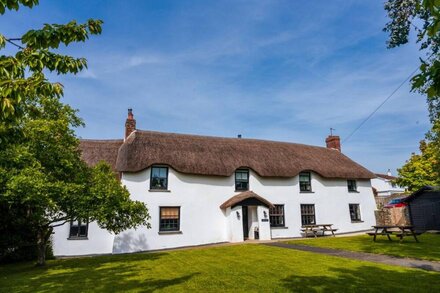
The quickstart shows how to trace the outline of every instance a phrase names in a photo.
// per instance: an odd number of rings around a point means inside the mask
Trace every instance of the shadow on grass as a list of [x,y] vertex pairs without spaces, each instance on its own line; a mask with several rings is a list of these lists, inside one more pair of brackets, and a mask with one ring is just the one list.
[[424,234],[417,237],[421,241],[418,243],[411,237],[405,237],[402,243],[400,243],[398,238],[394,236],[390,242],[386,237],[378,236],[376,242],[372,241],[372,237],[365,235],[348,237],[325,238],[302,240],[290,243],[295,244],[295,243],[313,246],[323,247],[337,249],[389,255],[400,257],[407,257],[427,260],[440,261],[440,239],[440,235]]
[[386,237],[378,237],[375,243],[370,236],[364,236],[363,238],[359,238],[358,244],[362,251],[372,253],[376,253],[390,255],[398,257],[407,257],[428,260],[440,261],[440,249],[437,248],[440,246],[440,235],[434,235],[426,234],[418,236],[420,242],[416,242],[413,237],[405,237],[401,243],[398,238],[393,235],[390,242]]
[[22,265],[6,273],[9,275],[19,272],[22,276],[27,274],[31,280],[25,287],[20,284],[10,284],[12,290],[17,289],[21,291],[32,292],[77,292],[88,291],[121,292],[129,290],[137,290],[143,292],[150,292],[186,282],[199,273],[195,272],[177,276],[167,276],[167,273],[161,274],[151,273],[153,266],[160,266],[160,262],[154,262],[167,255],[167,253],[138,253],[133,254],[106,256],[101,256],[86,258],[78,258],[57,260],[49,263],[46,267],[35,267],[30,264]]
[[362,266],[355,269],[336,268],[330,269],[330,273],[320,276],[302,276],[292,275],[281,280],[281,285],[289,291],[294,292],[300,291],[311,292],[370,292],[372,291],[377,292],[381,291],[386,292],[394,291],[413,292],[419,292],[440,291],[440,274],[436,273],[419,271],[415,270],[406,272],[379,268],[371,266]]

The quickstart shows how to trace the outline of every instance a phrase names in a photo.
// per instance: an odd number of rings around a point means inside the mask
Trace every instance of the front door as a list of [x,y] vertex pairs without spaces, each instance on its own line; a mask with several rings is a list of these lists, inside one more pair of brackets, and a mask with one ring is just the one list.
[[249,234],[248,217],[248,206],[242,206],[242,212],[243,230],[244,240],[248,239],[249,238]]

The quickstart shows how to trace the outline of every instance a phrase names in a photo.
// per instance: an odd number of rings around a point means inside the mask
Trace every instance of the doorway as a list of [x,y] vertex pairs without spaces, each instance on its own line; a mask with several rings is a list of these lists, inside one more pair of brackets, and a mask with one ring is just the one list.
[[242,216],[243,228],[243,232],[244,240],[247,240],[249,237],[249,229],[248,212],[248,206],[242,206]]

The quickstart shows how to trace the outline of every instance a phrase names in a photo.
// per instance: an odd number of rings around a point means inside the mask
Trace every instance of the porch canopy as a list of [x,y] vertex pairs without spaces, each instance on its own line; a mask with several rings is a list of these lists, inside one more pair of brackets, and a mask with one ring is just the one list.
[[272,203],[252,191],[246,191],[241,193],[240,193],[232,197],[223,203],[220,207],[221,209],[225,209],[229,207],[234,207],[240,205],[244,206],[255,205],[261,205],[265,206],[269,208],[273,208],[274,206]]

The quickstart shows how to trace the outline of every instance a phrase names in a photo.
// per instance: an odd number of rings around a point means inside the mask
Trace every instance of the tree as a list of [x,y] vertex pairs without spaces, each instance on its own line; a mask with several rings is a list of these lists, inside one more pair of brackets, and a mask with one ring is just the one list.
[[[65,25],[47,24],[40,30],[31,30],[19,38],[10,38],[0,35],[0,49],[9,43],[17,48],[15,56],[0,56],[0,202],[2,222],[18,220],[26,225],[35,236],[38,248],[38,265],[44,265],[47,244],[54,227],[59,226],[74,220],[84,220],[95,221],[102,228],[115,233],[142,225],[149,227],[149,216],[147,207],[143,203],[131,200],[127,189],[120,184],[112,170],[107,164],[101,163],[93,168],[88,167],[81,159],[78,140],[73,129],[83,125],[75,110],[59,101],[64,92],[60,83],[50,83],[43,73],[50,70],[59,74],[76,73],[87,67],[86,60],[51,52],[62,44],[67,45],[73,42],[85,41],[91,34],[101,34],[101,20],[90,20],[83,25],[72,21]],[[18,10],[20,5],[31,7],[38,4],[38,0],[0,0],[0,13],[13,9]],[[12,219],[13,215],[20,217]]]
[[[84,42],[91,35],[99,35],[102,30],[102,21],[89,19],[85,24],[77,24],[74,20],[64,25],[54,24],[45,24],[42,29],[31,30],[20,37],[13,37],[0,34],[0,50],[8,44],[17,48],[17,53],[13,56],[0,55],[0,134],[9,130],[14,121],[30,111],[30,107],[42,97],[60,98],[63,94],[63,88],[61,84],[56,82],[49,82],[44,73],[46,71],[54,72],[58,74],[77,73],[88,66],[85,58],[76,58],[51,51],[53,49],[57,49],[62,45],[68,45],[74,42]],[[38,4],[39,0],[5,0],[0,2],[0,14],[4,14],[6,10],[19,9],[20,5],[31,7]]]
[[389,48],[393,48],[408,43],[412,27],[416,34],[417,38],[416,42],[420,44],[420,50],[426,52],[426,57],[421,59],[420,72],[412,78],[412,90],[417,91],[426,96],[429,107],[431,120],[434,121],[440,118],[440,0],[388,0],[384,5],[390,19],[383,30],[388,32],[390,36],[387,44]]
[[[425,183],[439,184],[439,180],[433,180],[433,176],[439,176],[440,164],[440,0],[388,0],[385,4],[385,8],[388,13],[390,20],[385,26],[384,31],[389,32],[390,36],[387,43],[389,48],[393,48],[408,43],[410,34],[413,28],[417,37],[416,42],[420,44],[420,50],[426,52],[426,57],[420,59],[420,71],[411,79],[412,89],[426,96],[428,105],[430,119],[432,123],[432,129],[426,134],[427,141],[420,144],[421,155],[413,155],[399,173],[403,177],[398,179],[404,182],[408,182],[408,186],[418,186]],[[417,172],[412,176],[409,175],[410,170]],[[420,180],[419,184],[413,181],[414,178]],[[422,166],[425,166],[425,171],[418,169]]]
[[401,186],[407,186],[410,192],[411,191],[417,190],[424,186],[435,186],[440,185],[440,172],[436,167],[438,164],[436,154],[436,144],[424,140],[420,142],[420,154],[413,153],[410,159],[406,161],[405,165],[397,171],[399,175],[396,183]]

